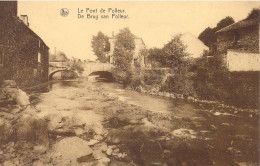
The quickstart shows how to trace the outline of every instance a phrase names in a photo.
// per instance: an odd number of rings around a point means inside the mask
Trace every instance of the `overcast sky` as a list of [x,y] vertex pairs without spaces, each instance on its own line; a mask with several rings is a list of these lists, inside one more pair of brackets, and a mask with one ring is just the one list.
[[[214,27],[223,18],[227,16],[232,16],[236,22],[246,17],[252,9],[260,6],[259,2],[220,2],[202,2],[204,1],[196,2],[115,2],[88,2],[84,1],[76,2],[61,2],[41,1],[37,2],[27,1],[18,1],[18,15],[25,14],[29,17],[30,28],[36,32],[45,42],[50,48],[50,53],[54,52],[54,47],[61,51],[65,52],[68,57],[72,57],[72,56],[83,59],[96,59],[91,48],[91,43],[92,35],[96,35],[98,31],[102,31],[109,36],[111,36],[113,30],[116,34],[120,28],[129,27],[133,34],[137,36],[142,37],[148,48],[155,47],[161,47],[170,40],[173,35],[180,33],[190,32],[197,36],[207,27]],[[128,15],[128,19],[100,19],[100,13],[98,13],[99,17],[98,20],[92,19],[78,19],[78,8],[83,9],[89,8],[98,10],[102,8],[106,9],[111,8],[117,8],[125,11],[124,15]],[[60,12],[61,8],[66,8],[70,11],[68,17],[61,17]],[[110,13],[107,14],[111,17]]]

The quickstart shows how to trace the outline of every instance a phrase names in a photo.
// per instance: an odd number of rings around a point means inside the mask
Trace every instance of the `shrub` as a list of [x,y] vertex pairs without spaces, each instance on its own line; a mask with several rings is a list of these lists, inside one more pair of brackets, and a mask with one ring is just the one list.
[[259,108],[259,72],[229,72],[227,68],[223,64],[221,56],[213,56],[211,60],[204,58],[197,60],[195,64],[191,67],[194,73],[193,79],[194,83],[194,89],[198,97],[202,99],[211,100],[215,100],[231,105],[248,108]]
[[74,61],[72,65],[70,66],[70,70],[78,72],[80,74],[82,74],[84,70],[84,67],[83,67],[81,62],[77,61]]

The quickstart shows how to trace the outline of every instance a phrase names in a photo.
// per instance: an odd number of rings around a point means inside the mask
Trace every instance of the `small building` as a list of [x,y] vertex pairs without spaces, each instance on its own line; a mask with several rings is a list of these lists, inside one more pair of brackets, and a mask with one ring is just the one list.
[[[141,67],[144,67],[146,63],[146,57],[142,56],[140,56],[140,52],[144,49],[146,48],[144,41],[140,37],[136,37],[134,38],[135,44],[135,48],[133,56],[132,65],[134,65],[138,60],[140,63]],[[116,40],[116,36],[115,38],[113,34],[112,37],[109,38],[110,48],[110,52],[108,54],[110,61],[110,63],[114,63],[113,56],[114,49]]]
[[224,55],[227,66],[230,71],[260,71],[260,56],[259,47],[260,49],[259,40],[260,40],[259,33],[260,32],[259,25],[259,18],[254,19],[248,19],[242,20],[236,23],[234,23],[216,32],[217,36],[217,51]]
[[0,83],[4,80],[15,80],[20,87],[35,85],[39,83],[48,81],[49,55],[49,48],[39,36],[29,28],[28,17],[27,15],[23,15],[18,18],[17,15],[17,1],[1,1],[0,4],[0,68]]

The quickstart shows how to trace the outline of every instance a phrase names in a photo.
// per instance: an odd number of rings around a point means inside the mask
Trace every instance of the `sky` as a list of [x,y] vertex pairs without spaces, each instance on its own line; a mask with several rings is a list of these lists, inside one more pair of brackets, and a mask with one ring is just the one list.
[[[55,47],[57,51],[62,51],[69,57],[75,57],[75,58],[95,60],[97,58],[92,51],[91,44],[92,36],[97,34],[99,30],[109,36],[112,36],[112,32],[116,33],[121,29],[125,27],[129,27],[132,33],[139,37],[141,37],[148,48],[157,47],[162,47],[176,34],[189,32],[197,36],[207,27],[215,27],[218,22],[227,16],[233,17],[236,22],[245,18],[252,9],[260,6],[260,2],[254,1],[249,2],[243,1],[233,1],[227,2],[219,1],[215,2],[209,1],[201,1],[195,2],[189,1],[185,2],[175,1],[168,1],[164,2],[154,1],[149,1],[139,2],[135,1],[129,2],[104,2],[96,1],[92,2],[86,1],[56,1],[58,2],[50,1],[18,1],[18,15],[28,15],[30,27],[33,31],[39,35],[50,48],[50,53],[54,53]],[[124,19],[120,19],[112,18],[112,14],[120,14],[118,13],[113,13],[108,8],[124,10],[121,14],[128,17]],[[70,13],[65,17],[61,16],[60,11],[63,8],[67,8]],[[98,15],[98,19],[86,18],[87,14]],[[78,18],[78,13],[83,11],[84,18]],[[101,18],[101,15],[108,15],[110,18]],[[106,13],[100,13],[100,9],[104,9]],[[87,7],[92,10],[86,11]]]

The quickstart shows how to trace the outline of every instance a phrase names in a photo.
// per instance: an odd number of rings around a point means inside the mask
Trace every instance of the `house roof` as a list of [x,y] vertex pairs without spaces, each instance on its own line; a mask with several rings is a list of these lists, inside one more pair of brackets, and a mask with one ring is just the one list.
[[17,17],[14,17],[15,22],[16,21],[21,25],[28,29],[29,33],[30,33],[35,36],[40,40],[41,40],[42,43],[48,48],[49,48],[46,44],[41,38],[42,37],[40,37],[31,29],[26,25],[25,26],[24,22]]
[[216,32],[216,33],[225,32],[237,29],[239,29],[255,25],[258,25],[259,23],[259,19],[251,19],[249,20],[242,20],[238,22],[232,24],[228,26],[223,28]]
[[189,55],[188,54],[187,58],[197,58],[202,57],[202,56],[204,52],[204,50],[209,50],[209,48],[199,39],[194,35],[192,33],[188,32],[184,34],[182,34],[181,33],[180,38],[183,43],[183,44],[187,46],[186,51]]

